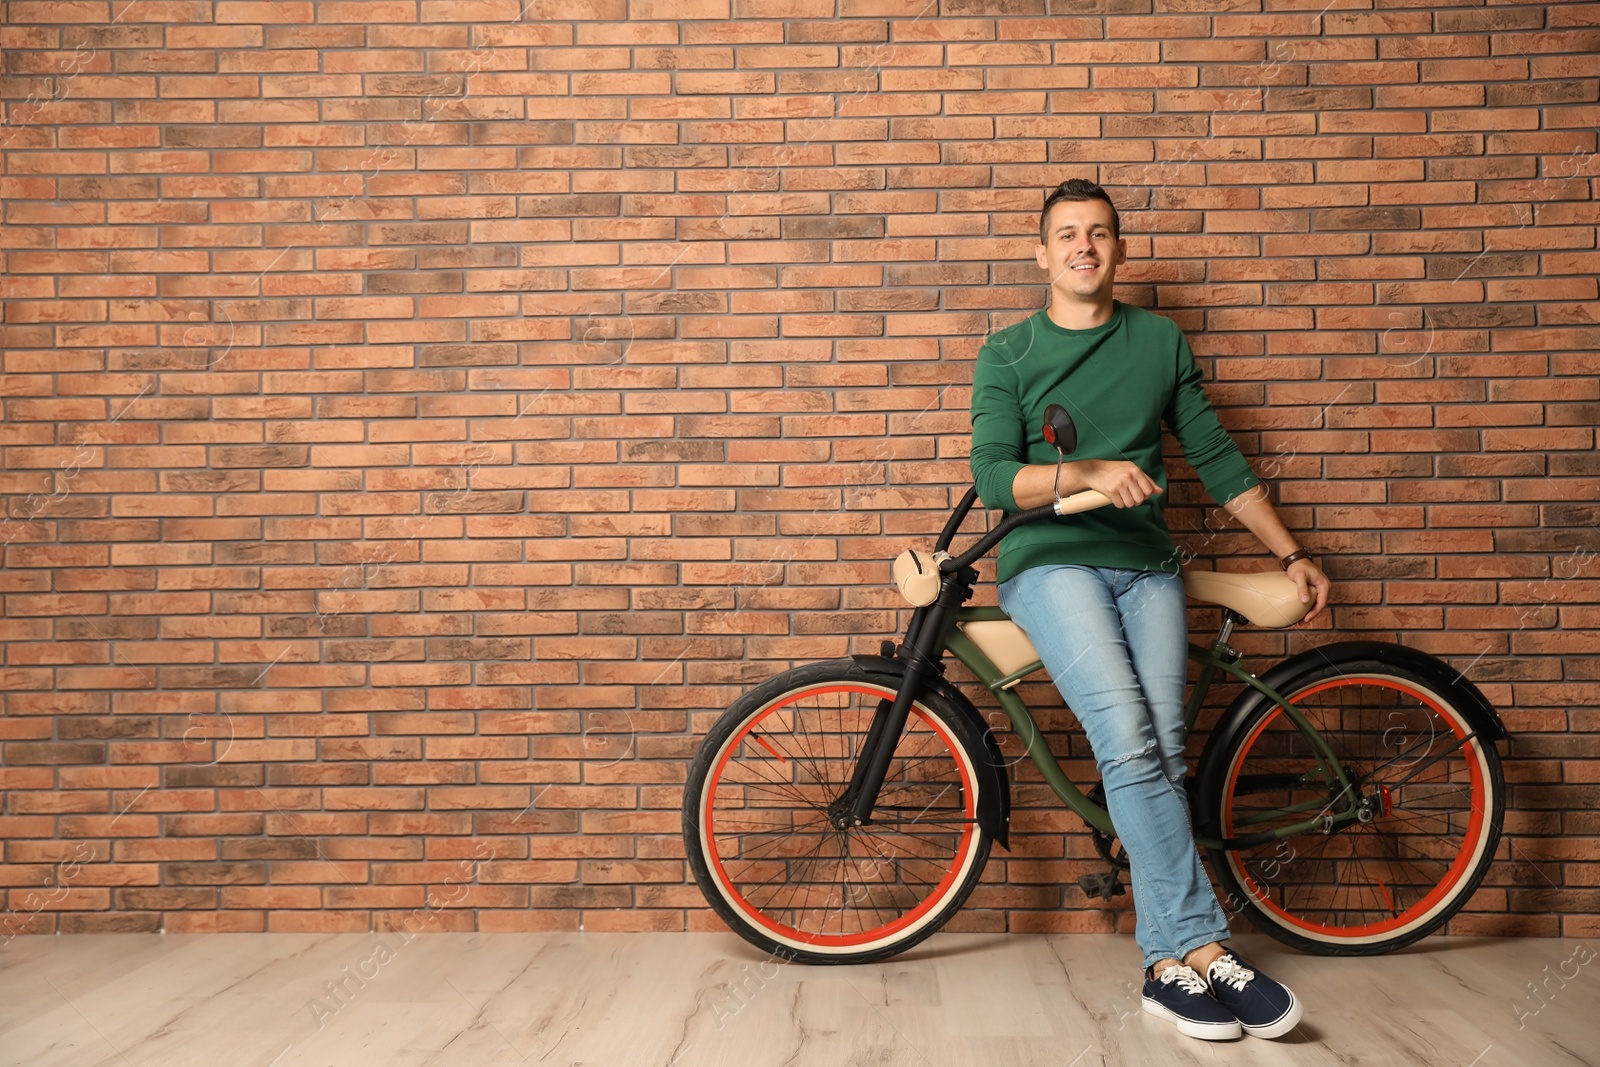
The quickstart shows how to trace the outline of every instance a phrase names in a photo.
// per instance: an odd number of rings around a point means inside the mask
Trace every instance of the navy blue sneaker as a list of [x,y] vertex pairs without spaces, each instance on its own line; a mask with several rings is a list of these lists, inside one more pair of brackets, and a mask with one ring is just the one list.
[[1240,1021],[1209,994],[1206,984],[1192,968],[1180,963],[1168,967],[1157,977],[1152,977],[1152,969],[1146,969],[1142,1000],[1145,1012],[1173,1021],[1181,1034],[1204,1040],[1225,1040],[1241,1037]]
[[1296,1027],[1302,1016],[1302,1005],[1290,990],[1249,965],[1235,953],[1228,951],[1208,966],[1206,976],[1212,994],[1217,1002],[1237,1018],[1245,1032],[1257,1037],[1274,1038],[1287,1034]]

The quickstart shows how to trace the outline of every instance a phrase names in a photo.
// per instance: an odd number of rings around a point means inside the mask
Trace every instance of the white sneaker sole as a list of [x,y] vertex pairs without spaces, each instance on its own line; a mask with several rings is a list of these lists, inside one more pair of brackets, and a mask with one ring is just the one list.
[[1179,1032],[1187,1036],[1203,1040],[1226,1040],[1238,1038],[1242,1035],[1242,1026],[1236,1021],[1211,1023],[1187,1019],[1179,1015],[1158,1002],[1147,999],[1142,999],[1144,1011],[1174,1023]]
[[1293,1030],[1301,1020],[1303,1013],[1303,1006],[1290,990],[1290,1006],[1284,1015],[1272,1023],[1255,1026],[1241,1024],[1244,1032],[1256,1037],[1269,1039],[1283,1036]]

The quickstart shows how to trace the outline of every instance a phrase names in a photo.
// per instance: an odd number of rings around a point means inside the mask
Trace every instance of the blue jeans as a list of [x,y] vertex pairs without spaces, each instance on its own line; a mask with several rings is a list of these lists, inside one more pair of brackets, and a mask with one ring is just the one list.
[[1163,572],[1052,564],[1025,570],[998,586],[1000,605],[1027,633],[1060,692],[1087,734],[1105,789],[1107,807],[1130,863],[1136,918],[1135,936],[1146,968],[1165,957],[1180,960],[1194,948],[1228,938],[1227,922],[1195,848],[1184,784],[1183,698],[1186,681],[1187,627],[1182,577]]

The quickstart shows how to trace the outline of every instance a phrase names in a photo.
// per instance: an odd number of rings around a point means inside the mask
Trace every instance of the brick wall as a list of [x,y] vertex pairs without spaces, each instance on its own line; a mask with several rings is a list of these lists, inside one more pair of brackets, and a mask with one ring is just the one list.
[[[1032,248],[1042,190],[1072,175],[1098,179],[1122,205],[1130,250],[1121,297],[1171,316],[1189,332],[1226,425],[1279,494],[1281,512],[1337,579],[1332,627],[1243,637],[1256,662],[1344,635],[1394,638],[1444,656],[1482,686],[1515,734],[1504,857],[1457,932],[1600,935],[1600,720],[1594,711],[1600,630],[1596,137],[1600,36],[1594,4],[1344,6],[1085,0],[1048,15],[1043,0],[730,0],[438,0],[315,4],[300,0],[31,0],[3,3],[4,211],[0,788],[4,931],[368,930],[422,916],[428,929],[674,929],[714,925],[686,877],[677,835],[680,783],[697,738],[743,687],[788,664],[873,648],[905,618],[886,586],[889,558],[934,531],[965,486],[970,364],[984,336],[1043,305]],[[1015,843],[957,925],[975,929],[1105,929],[1132,916],[1087,908],[1071,879],[1091,867],[1089,842],[1025,780]],[[1173,524],[1200,557],[1233,561],[1257,550],[1189,477],[1175,484]]]

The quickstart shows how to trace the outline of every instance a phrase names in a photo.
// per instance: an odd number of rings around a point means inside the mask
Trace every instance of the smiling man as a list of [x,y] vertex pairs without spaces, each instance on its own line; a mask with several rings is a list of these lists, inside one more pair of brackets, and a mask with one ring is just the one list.
[[[985,505],[1015,513],[1083,489],[1100,490],[1114,506],[1020,527],[1001,541],[997,569],[999,603],[1026,632],[1089,739],[1105,787],[1106,802],[1131,865],[1138,945],[1143,955],[1145,1008],[1194,1038],[1279,1037],[1297,1026],[1303,1009],[1292,993],[1224,947],[1226,920],[1196,852],[1184,784],[1183,694],[1186,680],[1187,628],[1179,558],[1163,514],[1162,423],[1171,430],[1209,494],[1246,525],[1289,572],[1313,618],[1326,603],[1329,581],[1274,513],[1262,484],[1217,419],[1186,339],[1172,321],[1113,299],[1114,274],[1127,255],[1116,208],[1100,186],[1074,178],[1050,192],[1043,205],[1036,259],[1050,280],[1047,308],[989,338],[980,352],[973,383],[971,471]],[[1043,412],[1053,402],[1069,410],[1078,428],[1077,459],[1060,465],[1042,434]]]

